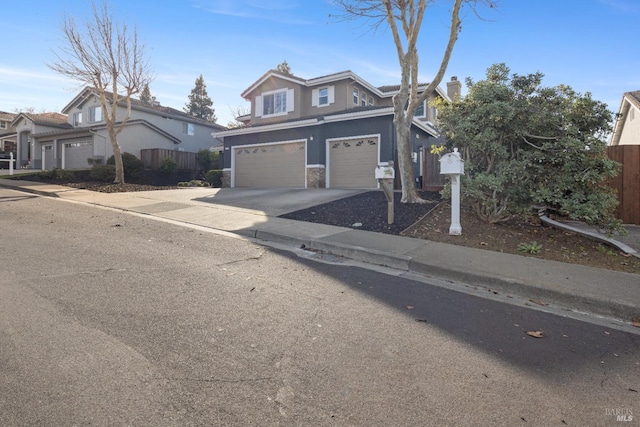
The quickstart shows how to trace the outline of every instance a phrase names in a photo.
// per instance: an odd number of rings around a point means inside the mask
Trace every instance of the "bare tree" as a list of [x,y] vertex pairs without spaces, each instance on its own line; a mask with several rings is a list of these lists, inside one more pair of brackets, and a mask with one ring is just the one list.
[[423,202],[416,188],[412,165],[410,133],[415,111],[437,87],[442,80],[461,29],[460,13],[463,6],[468,4],[474,11],[479,2],[494,8],[495,0],[451,0],[450,22],[448,42],[443,54],[438,71],[426,88],[419,84],[419,60],[417,44],[427,6],[433,4],[436,0],[336,0],[339,7],[344,10],[346,19],[366,18],[371,20],[374,30],[386,22],[391,31],[396,48],[401,72],[400,89],[393,99],[399,170],[402,188],[402,203],[418,203]]
[[[95,90],[100,99],[106,128],[112,145],[116,168],[115,183],[124,183],[124,171],[121,152],[117,137],[122,131],[130,118],[131,108],[131,97],[141,91],[152,79],[143,45],[139,43],[136,28],[131,33],[126,24],[116,24],[109,12],[107,2],[103,2],[100,8],[92,0],[92,15],[83,26],[78,26],[72,17],[66,17],[63,22],[63,35],[67,44],[56,53],[56,62],[47,65],[53,70]],[[126,111],[122,117],[118,117],[118,105],[126,104]]]

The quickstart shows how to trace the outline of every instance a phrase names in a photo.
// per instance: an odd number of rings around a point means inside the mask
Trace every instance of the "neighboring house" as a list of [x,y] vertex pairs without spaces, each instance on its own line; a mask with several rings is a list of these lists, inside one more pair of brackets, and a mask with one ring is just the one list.
[[[377,188],[378,184],[374,176],[375,167],[397,160],[392,98],[399,90],[399,86],[375,87],[349,70],[313,79],[303,79],[293,75],[270,70],[243,92],[241,96],[251,103],[251,113],[239,118],[244,126],[220,132],[214,136],[224,141],[224,155],[223,186],[234,187],[352,188]],[[416,113],[411,133],[416,180],[422,175],[420,158],[423,146],[429,146],[438,137],[433,125],[438,111],[428,106],[428,100]],[[454,78],[447,84],[449,94],[438,88],[428,99],[439,97],[447,100],[460,93],[461,83]]]
[[0,152],[15,152],[16,148],[16,130],[12,123],[15,117],[15,114],[0,111]]
[[[113,153],[112,146],[105,126],[104,117],[98,94],[89,87],[82,91],[62,110],[62,114],[53,113],[37,114],[20,113],[14,120],[18,137],[17,157],[21,166],[30,163],[31,167],[44,170],[55,168],[70,169],[89,168],[94,161],[105,162]],[[132,100],[131,116],[124,129],[118,136],[121,151],[131,153],[140,159],[142,150],[155,148],[194,152],[204,148],[209,149],[215,142],[211,135],[227,128],[198,119],[178,110],[156,104],[147,105],[137,100]],[[118,117],[124,117],[126,110],[125,103],[118,103]],[[112,95],[108,93],[108,100],[112,100]]]
[[637,91],[629,92],[624,93],[622,99],[619,111],[615,123],[610,146],[623,145],[640,145],[640,90]]

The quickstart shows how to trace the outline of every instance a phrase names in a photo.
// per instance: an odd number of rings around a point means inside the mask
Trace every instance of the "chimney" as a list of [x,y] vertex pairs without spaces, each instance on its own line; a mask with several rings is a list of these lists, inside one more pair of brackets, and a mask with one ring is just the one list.
[[447,96],[452,100],[453,100],[460,96],[461,92],[462,84],[458,81],[457,76],[452,76],[451,81],[447,82]]

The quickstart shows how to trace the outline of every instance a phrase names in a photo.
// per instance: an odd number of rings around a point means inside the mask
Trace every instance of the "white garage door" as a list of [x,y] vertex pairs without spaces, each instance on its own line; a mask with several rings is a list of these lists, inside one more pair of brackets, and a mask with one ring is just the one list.
[[277,187],[304,188],[306,181],[305,170],[306,166],[305,151],[305,142],[259,145],[234,149],[235,161],[235,187]]
[[43,160],[44,164],[44,168],[49,170],[53,169],[56,165],[54,157],[53,145],[46,145],[43,147],[44,151],[44,155]]
[[88,168],[89,166],[87,159],[93,157],[93,144],[89,141],[84,142],[66,143],[64,145],[64,168],[69,169]]
[[379,137],[364,137],[355,139],[329,141],[329,186],[332,188],[377,188],[377,181],[375,178],[375,169],[378,164],[378,155]]

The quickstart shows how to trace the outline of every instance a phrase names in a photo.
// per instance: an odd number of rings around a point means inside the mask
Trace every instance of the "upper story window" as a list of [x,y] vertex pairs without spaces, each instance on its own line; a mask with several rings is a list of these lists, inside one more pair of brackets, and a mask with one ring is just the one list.
[[373,106],[374,104],[374,100],[373,96],[370,95],[368,98],[368,104],[369,106]]
[[73,124],[74,126],[78,126],[82,125],[82,112],[77,112],[73,114]]
[[312,94],[312,106],[316,107],[320,107],[327,106],[334,103],[334,86],[322,87],[324,88],[313,89]]
[[434,122],[437,120],[438,114],[438,110],[435,106],[431,106],[430,108],[429,106],[430,115],[429,120],[433,122]]
[[329,99],[328,94],[329,96],[328,88],[321,88],[323,89],[319,89],[319,92],[318,105],[328,105],[329,103]]
[[262,95],[256,97],[256,111],[255,113],[257,117],[264,117],[281,115],[285,115],[294,109],[293,89],[284,89],[275,91],[263,93]]
[[183,122],[183,133],[184,133],[190,136],[193,136],[195,132],[194,125],[191,123],[189,123]]
[[356,88],[354,88],[353,91],[353,102],[355,105],[359,105],[359,90]]
[[425,102],[423,102],[417,107],[414,113],[414,117],[424,118],[426,115],[425,110],[426,112],[425,106]]
[[0,121],[0,129],[7,129],[8,125],[7,127],[7,122],[5,121]]
[[94,106],[89,108],[89,122],[99,122],[103,120],[102,110],[102,106]]
[[360,105],[364,107],[367,105],[367,94],[363,92],[362,92],[360,97],[361,99]]
[[263,96],[263,115],[270,115],[277,114],[286,113],[286,109],[287,95],[286,91],[279,92]]

